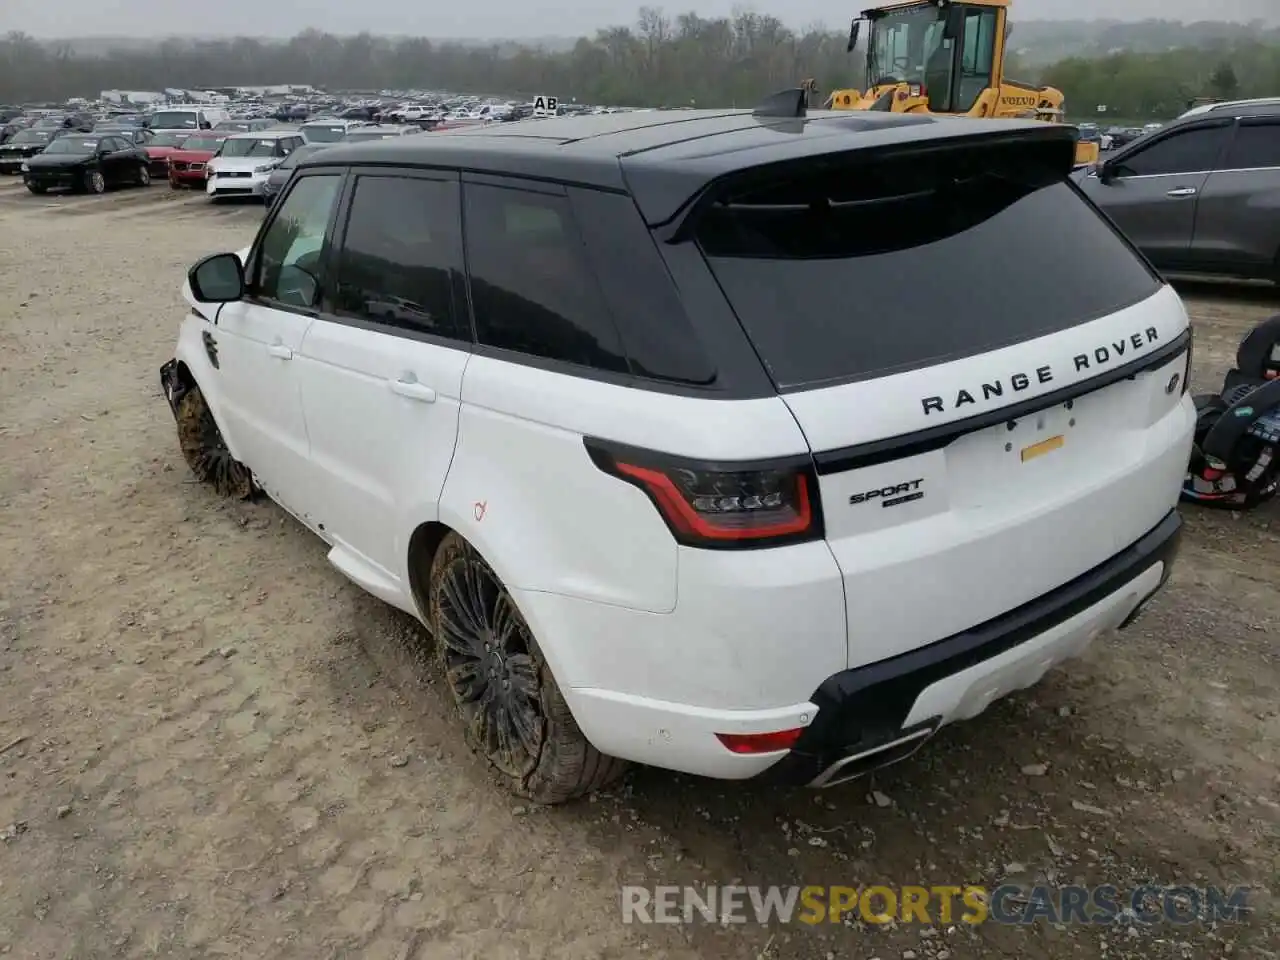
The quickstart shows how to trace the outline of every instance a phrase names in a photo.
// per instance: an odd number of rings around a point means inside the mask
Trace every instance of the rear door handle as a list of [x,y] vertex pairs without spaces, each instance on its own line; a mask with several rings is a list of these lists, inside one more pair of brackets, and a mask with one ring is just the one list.
[[267,347],[270,356],[284,360],[290,360],[293,356],[293,351],[285,345],[281,344],[273,344]]
[[401,396],[424,403],[432,403],[436,401],[437,395],[435,390],[419,382],[397,379],[388,382],[390,389],[395,393]]
[[1197,193],[1197,188],[1185,187],[1168,191],[1167,196],[1173,198],[1177,198],[1195,196]]

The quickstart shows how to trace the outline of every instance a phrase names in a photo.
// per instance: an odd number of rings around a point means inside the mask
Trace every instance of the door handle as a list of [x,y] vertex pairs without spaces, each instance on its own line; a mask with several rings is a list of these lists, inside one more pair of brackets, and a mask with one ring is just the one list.
[[273,344],[267,347],[270,356],[283,360],[290,360],[293,356],[293,351],[288,347],[282,344]]
[[437,395],[435,390],[423,384],[416,381],[397,379],[388,382],[390,389],[395,393],[401,396],[424,403],[432,403],[436,401]]
[[1173,198],[1177,198],[1195,196],[1197,193],[1197,188],[1185,187],[1168,191],[1167,196]]

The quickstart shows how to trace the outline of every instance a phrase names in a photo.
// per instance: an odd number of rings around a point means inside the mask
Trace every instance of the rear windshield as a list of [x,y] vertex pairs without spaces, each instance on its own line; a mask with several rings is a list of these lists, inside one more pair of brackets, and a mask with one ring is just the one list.
[[199,127],[198,114],[194,111],[163,111],[155,113],[152,117],[151,124],[152,129],[195,129]]
[[347,127],[339,125],[308,125],[301,128],[304,137],[311,142],[317,142],[330,143],[342,140],[346,136]]
[[1060,144],[1010,144],[909,156],[856,167],[830,159],[787,177],[725,193],[699,217],[695,235],[716,277],[779,389],[804,388],[889,374],[975,355],[1070,328],[1141,301],[1159,290],[1160,280],[1064,177]]

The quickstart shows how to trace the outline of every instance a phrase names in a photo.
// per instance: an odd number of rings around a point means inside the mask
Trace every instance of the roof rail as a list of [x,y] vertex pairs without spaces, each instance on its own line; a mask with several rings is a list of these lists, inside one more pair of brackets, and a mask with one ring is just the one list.
[[803,87],[780,91],[768,97],[752,111],[752,116],[760,118],[804,118],[807,113],[808,90]]

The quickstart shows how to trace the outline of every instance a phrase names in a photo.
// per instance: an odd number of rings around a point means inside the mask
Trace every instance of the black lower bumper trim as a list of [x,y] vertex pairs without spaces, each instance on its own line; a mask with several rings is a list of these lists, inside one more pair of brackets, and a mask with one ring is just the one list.
[[[1174,510],[1140,540],[1102,564],[1070,582],[1007,613],[954,636],[884,661],[843,671],[828,678],[809,699],[819,708],[815,718],[786,757],[760,776],[773,782],[809,784],[840,759],[857,754],[874,754],[878,747],[899,741],[907,732],[902,726],[921,692],[937,681],[995,657],[1046,632],[1113,594],[1158,563],[1164,564],[1160,586],[1166,581],[1181,542],[1182,520]],[[1148,598],[1122,623],[1122,629],[1135,619]]]

